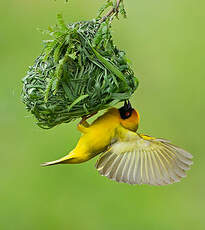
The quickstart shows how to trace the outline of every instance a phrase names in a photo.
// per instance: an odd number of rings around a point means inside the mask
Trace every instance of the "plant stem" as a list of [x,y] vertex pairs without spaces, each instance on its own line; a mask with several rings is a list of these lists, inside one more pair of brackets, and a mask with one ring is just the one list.
[[122,0],[117,0],[117,2],[116,7],[113,7],[106,15],[101,18],[99,22],[102,23],[103,22],[109,17],[115,13],[118,13],[119,9],[119,6]]

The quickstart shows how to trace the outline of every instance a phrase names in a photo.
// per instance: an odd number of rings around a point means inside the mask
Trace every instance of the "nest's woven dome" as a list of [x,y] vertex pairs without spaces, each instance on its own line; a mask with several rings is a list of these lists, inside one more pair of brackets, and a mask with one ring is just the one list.
[[112,106],[120,101],[127,99],[131,96],[137,87],[138,82],[128,64],[124,52],[119,50],[113,43],[108,22],[100,23],[95,21],[81,22],[65,26],[61,18],[59,18],[60,24],[50,30],[50,34],[55,38],[52,40],[46,41],[44,50],[40,56],[36,59],[35,64],[31,66],[26,76],[23,80],[23,85],[22,98],[27,108],[38,120],[37,124],[43,128],[51,128],[58,124],[69,122],[74,119]]

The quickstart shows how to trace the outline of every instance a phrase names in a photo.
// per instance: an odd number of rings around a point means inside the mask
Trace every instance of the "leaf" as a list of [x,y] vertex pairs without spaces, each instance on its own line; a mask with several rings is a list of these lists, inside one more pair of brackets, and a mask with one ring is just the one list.
[[78,52],[74,52],[68,55],[68,56],[74,60],[75,60],[77,56],[76,53]]
[[127,83],[124,77],[124,76],[120,70],[119,72],[119,69],[113,64],[112,64],[101,55],[91,46],[92,49],[96,56],[105,66],[106,67],[119,78],[123,81],[124,81],[125,85],[127,85]]
[[111,0],[107,0],[105,4],[98,10],[98,13],[97,18],[100,18],[104,11],[111,6],[113,6],[113,2]]
[[127,18],[127,14],[124,6],[123,0],[121,0],[119,7],[119,11],[121,15],[125,18]]
[[65,25],[62,14],[57,14],[58,25],[59,25],[62,31],[68,31],[68,27]]
[[78,97],[68,108],[68,113],[70,111],[72,107],[81,101],[89,96],[90,95],[82,95]]
[[47,79],[47,84],[45,92],[44,101],[46,104],[48,102],[48,98],[50,90],[52,86],[54,79],[53,78],[51,79]]

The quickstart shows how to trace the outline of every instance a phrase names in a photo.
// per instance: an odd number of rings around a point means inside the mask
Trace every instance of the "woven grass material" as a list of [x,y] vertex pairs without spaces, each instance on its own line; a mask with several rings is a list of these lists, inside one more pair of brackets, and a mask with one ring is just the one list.
[[112,106],[119,102],[130,98],[138,86],[138,81],[130,67],[126,58],[125,52],[118,49],[113,43],[110,28],[110,24],[108,20],[101,23],[95,20],[65,25],[61,16],[58,16],[58,25],[49,29],[49,33],[53,39],[45,41],[45,46],[42,53],[36,60],[34,65],[30,67],[26,75],[23,79],[22,99],[26,106],[27,110],[31,112],[36,117],[38,125],[43,128],[51,128],[59,124],[69,122],[75,119]]

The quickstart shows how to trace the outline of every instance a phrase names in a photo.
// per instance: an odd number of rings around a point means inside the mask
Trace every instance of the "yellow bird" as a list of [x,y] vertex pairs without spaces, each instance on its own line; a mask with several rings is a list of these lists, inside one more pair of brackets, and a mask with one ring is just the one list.
[[151,137],[149,136],[136,133],[140,119],[137,111],[131,107],[131,105],[128,100],[121,109],[112,108],[98,118],[90,125],[85,121],[90,117],[84,117],[78,125],[78,129],[84,134],[81,136],[77,145],[68,155],[58,160],[42,164],[42,166],[46,166],[60,164],[72,164],[85,162],[99,154],[101,154],[100,158],[97,160],[96,167],[100,174],[118,182],[133,184],[165,185],[180,181],[181,178],[186,176],[186,172],[192,163],[192,155],[186,151],[170,143],[170,141],[164,139]]

